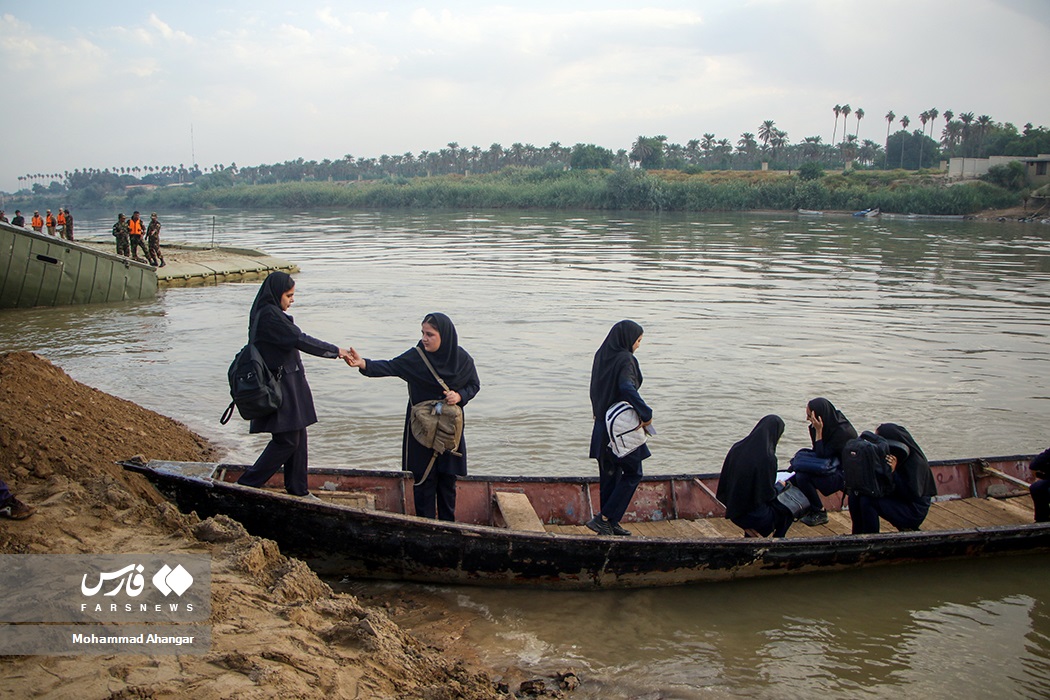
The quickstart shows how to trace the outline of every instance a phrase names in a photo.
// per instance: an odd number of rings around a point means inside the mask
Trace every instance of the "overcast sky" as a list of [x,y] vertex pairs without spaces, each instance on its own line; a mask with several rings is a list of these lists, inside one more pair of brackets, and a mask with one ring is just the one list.
[[919,126],[918,114],[930,108],[990,115],[995,121],[1050,126],[1050,94],[1045,73],[1050,63],[1050,0],[711,0],[468,2],[212,0],[0,1],[0,87],[4,94],[0,190],[17,190],[19,174],[140,165],[255,165],[295,159],[319,160],[438,150],[451,141],[463,146],[594,143],[613,150],[628,149],[639,135],[663,135],[681,145],[708,132],[733,142],[771,118],[793,144],[816,134],[831,142],[836,103],[865,109],[858,135],[882,143],[889,109]]

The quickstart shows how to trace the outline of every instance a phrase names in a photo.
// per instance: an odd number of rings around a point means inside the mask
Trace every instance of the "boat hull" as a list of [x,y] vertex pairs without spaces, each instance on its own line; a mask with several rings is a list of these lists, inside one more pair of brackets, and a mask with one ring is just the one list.
[[537,533],[473,523],[446,523],[406,515],[302,499],[264,489],[251,489],[207,476],[223,469],[223,465],[201,465],[202,471],[189,475],[175,463],[125,464],[126,468],[143,473],[184,512],[194,511],[202,518],[223,514],[240,521],[250,533],[277,541],[286,552],[309,559],[320,572],[359,578],[375,578],[453,584],[584,589],[656,587],[769,576],[850,569],[858,567],[985,556],[1050,551],[1050,524],[979,527],[959,530],[772,539],[722,538],[602,537],[591,535]]

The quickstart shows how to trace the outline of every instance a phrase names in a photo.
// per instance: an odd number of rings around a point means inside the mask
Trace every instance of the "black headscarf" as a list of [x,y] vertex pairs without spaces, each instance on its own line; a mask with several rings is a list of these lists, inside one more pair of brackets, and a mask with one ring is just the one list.
[[909,449],[909,455],[903,461],[899,461],[895,471],[897,485],[903,487],[908,497],[913,500],[935,496],[937,492],[936,482],[929,465],[929,461],[917,443],[906,428],[897,424],[885,423],[877,426],[876,433],[888,440],[902,443]]
[[603,417],[608,408],[619,399],[619,385],[625,373],[631,373],[635,381],[636,388],[640,388],[643,380],[639,364],[633,354],[633,345],[643,333],[643,328],[636,322],[629,320],[622,320],[614,325],[595,354],[592,366],[590,393],[593,415],[597,417]]
[[[441,340],[439,348],[433,352],[426,352],[421,339],[416,346],[424,350],[429,361],[439,375],[452,390],[457,390],[470,384],[476,377],[476,371],[473,359],[467,352],[459,347],[458,334],[452,320],[443,313],[434,312],[426,315],[422,322],[431,325],[438,331]],[[410,383],[425,386],[437,383],[414,347],[396,359],[404,360],[405,379]]]
[[726,518],[735,518],[747,515],[761,504],[771,501],[776,495],[775,485],[777,469],[776,446],[785,429],[785,422],[778,415],[766,415],[759,421],[748,436],[734,444],[727,453],[718,483],[717,497],[726,507]]
[[281,310],[281,298],[283,294],[294,287],[295,283],[290,275],[281,271],[274,271],[267,276],[261,284],[251,308],[249,320],[249,333],[253,323],[257,323],[256,332],[256,341],[281,346],[293,345],[302,332],[294,325],[292,317]]
[[[840,455],[848,440],[859,437],[857,431],[843,414],[827,398],[820,397],[809,400],[807,407],[823,421],[822,440],[825,449],[830,455]],[[811,439],[814,445],[816,440],[815,431],[812,425],[808,425]]]

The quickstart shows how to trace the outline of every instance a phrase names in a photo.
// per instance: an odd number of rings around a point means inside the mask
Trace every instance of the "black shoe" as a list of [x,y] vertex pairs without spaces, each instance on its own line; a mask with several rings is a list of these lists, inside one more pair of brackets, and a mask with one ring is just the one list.
[[617,536],[632,536],[632,533],[628,530],[624,528],[618,523],[612,523],[611,525],[613,534]]
[[600,535],[610,536],[614,534],[613,528],[610,522],[602,517],[601,514],[597,514],[584,525],[588,528]]
[[819,511],[812,511],[799,519],[804,524],[811,527],[827,524],[829,521],[828,515],[826,510]]

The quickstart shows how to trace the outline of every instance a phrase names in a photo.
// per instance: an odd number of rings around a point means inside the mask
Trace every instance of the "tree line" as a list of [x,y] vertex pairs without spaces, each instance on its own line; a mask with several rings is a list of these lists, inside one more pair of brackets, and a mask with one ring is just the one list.
[[[1050,130],[1027,123],[1021,130],[1011,123],[998,123],[986,115],[976,116],[971,112],[955,115],[952,110],[925,109],[919,116],[920,128],[909,132],[910,117],[887,112],[884,144],[858,137],[865,111],[845,105],[834,105],[833,143],[839,136],[839,118],[843,119],[841,138],[836,144],[825,144],[820,136],[806,137],[794,144],[773,120],[764,120],[754,132],[743,132],[735,142],[708,132],[683,144],[670,142],[666,136],[638,136],[629,149],[613,150],[598,145],[578,143],[569,148],[555,141],[546,146],[516,143],[507,148],[495,142],[485,150],[478,146],[462,147],[454,141],[439,150],[361,158],[348,154],[339,159],[307,160],[300,158],[279,163],[247,166],[217,164],[202,168],[197,164],[90,167],[59,173],[32,173],[18,177],[33,194],[78,193],[81,201],[98,200],[131,187],[191,184],[206,188],[297,182],[330,182],[392,180],[442,175],[465,175],[495,173],[509,167],[583,170],[637,167],[644,170],[678,170],[689,174],[717,170],[760,170],[763,165],[772,170],[796,170],[805,164],[818,164],[821,168],[894,169],[916,170],[938,165],[940,160],[955,156],[984,157],[992,155],[1032,156],[1050,151]],[[940,139],[933,139],[937,118],[944,118]],[[857,123],[848,122],[851,114]]]

